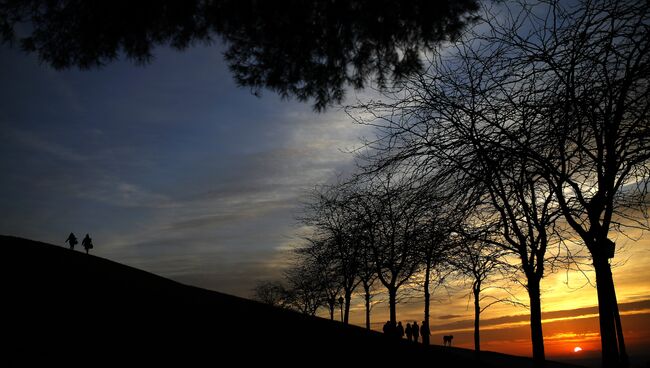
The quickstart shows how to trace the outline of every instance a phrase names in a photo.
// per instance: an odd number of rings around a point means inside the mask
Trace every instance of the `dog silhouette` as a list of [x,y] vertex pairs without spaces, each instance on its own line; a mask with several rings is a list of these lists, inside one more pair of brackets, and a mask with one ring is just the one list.
[[443,337],[443,345],[446,346],[451,346],[453,337],[453,335],[446,335],[444,336]]

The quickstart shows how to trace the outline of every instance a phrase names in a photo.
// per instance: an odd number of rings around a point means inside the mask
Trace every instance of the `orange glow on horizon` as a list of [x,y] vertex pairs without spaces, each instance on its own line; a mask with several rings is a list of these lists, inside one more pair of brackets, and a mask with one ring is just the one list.
[[[601,348],[595,277],[591,268],[587,267],[581,271],[567,270],[547,275],[542,281],[542,318],[545,352],[548,359],[599,358]],[[650,351],[650,272],[647,266],[650,262],[650,234],[630,233],[630,239],[617,238],[616,243],[619,250],[612,265],[627,351],[631,357]],[[496,304],[480,315],[481,350],[531,357],[532,351],[528,312],[525,308],[517,307],[507,304]],[[443,335],[454,335],[453,346],[470,349],[474,349],[472,299],[467,296],[464,284],[450,285],[451,293],[433,292],[430,310],[431,344],[443,345]],[[397,315],[399,321],[423,321],[423,298],[416,297],[397,305]],[[388,317],[388,307],[383,294],[373,304],[371,315],[372,328],[379,331]],[[351,322],[360,326],[365,326],[365,310],[363,300],[359,295],[351,309]],[[514,287],[508,289],[519,301],[526,302],[528,298],[525,290]],[[509,298],[511,294],[500,294],[497,288],[486,293],[497,299]],[[576,353],[576,346],[582,349]]]

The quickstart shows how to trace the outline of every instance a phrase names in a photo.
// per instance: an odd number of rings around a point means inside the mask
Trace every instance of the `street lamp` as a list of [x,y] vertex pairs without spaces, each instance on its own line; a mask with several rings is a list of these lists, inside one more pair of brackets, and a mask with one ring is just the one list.
[[343,302],[344,300],[342,296],[338,299],[340,305],[341,313],[341,322],[343,322]]

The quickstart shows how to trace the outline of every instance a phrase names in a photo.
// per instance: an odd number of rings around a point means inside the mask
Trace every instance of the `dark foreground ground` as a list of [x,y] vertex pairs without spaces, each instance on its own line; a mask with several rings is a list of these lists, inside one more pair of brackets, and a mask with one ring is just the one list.
[[[244,299],[185,285],[101,258],[57,246],[9,236],[0,236],[2,299],[3,309],[1,366],[126,366],[248,366],[261,364],[285,367],[345,367],[354,364],[382,367],[399,366],[422,367],[532,367],[530,359],[495,353],[484,353],[481,361],[476,361],[469,350],[436,346],[427,347],[387,338],[380,333],[275,308]],[[571,366],[549,361],[548,368]]]

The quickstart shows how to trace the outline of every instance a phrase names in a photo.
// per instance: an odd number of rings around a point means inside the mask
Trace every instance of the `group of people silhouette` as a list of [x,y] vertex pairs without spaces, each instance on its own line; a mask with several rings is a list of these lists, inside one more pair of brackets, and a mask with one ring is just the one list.
[[[82,241],[82,245],[88,255],[89,251],[89,250],[93,248],[92,240],[89,235],[87,233]],[[75,245],[79,243],[75,235],[71,232],[65,242],[69,244],[70,249],[73,250]]]
[[383,332],[388,335],[392,335],[401,339],[406,335],[406,339],[417,343],[421,335],[423,344],[428,345],[430,341],[430,331],[428,325],[423,321],[420,327],[415,320],[412,324],[407,323],[405,329],[400,320],[396,325],[390,321],[387,321],[383,327]]
[[[422,343],[429,346],[431,333],[428,325],[423,320],[421,326],[415,321],[411,324],[407,323],[405,329],[400,320],[396,325],[390,321],[387,321],[383,327],[383,332],[388,335],[402,339],[405,335],[407,340],[417,343],[420,337],[422,338]],[[451,346],[452,343],[453,335],[443,336],[443,346]]]

